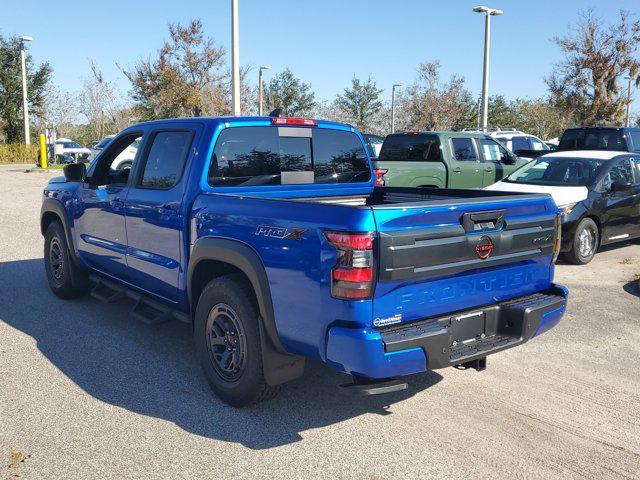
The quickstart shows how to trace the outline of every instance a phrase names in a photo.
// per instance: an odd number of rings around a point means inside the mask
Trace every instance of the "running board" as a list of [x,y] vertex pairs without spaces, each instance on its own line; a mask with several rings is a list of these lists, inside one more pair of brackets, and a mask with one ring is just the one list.
[[120,288],[117,286],[108,284],[99,279],[98,279],[90,293],[92,297],[105,303],[112,303],[117,301],[125,297],[124,289]]
[[175,319],[187,323],[192,323],[189,316],[164,304],[109,280],[93,274],[89,278],[95,285],[90,293],[92,297],[105,303],[113,303],[126,298],[134,300],[134,304],[129,314],[138,320],[150,325],[156,325]]
[[353,383],[340,385],[340,387],[348,391],[364,396],[384,394],[404,390],[408,388],[408,384],[400,380],[392,378],[380,379],[369,379],[354,376]]

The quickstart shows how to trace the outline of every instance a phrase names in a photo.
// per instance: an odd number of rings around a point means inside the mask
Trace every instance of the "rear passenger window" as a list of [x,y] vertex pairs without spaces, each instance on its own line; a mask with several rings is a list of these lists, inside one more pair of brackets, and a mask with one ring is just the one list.
[[477,161],[477,157],[472,138],[454,138],[450,141],[452,142],[452,146],[456,160],[461,161]]
[[363,144],[353,132],[332,129],[284,127],[236,127],[223,130],[216,143],[208,177],[209,183],[213,186],[242,186],[317,183],[365,182],[370,180],[371,174]]
[[176,184],[180,179],[185,161],[191,144],[193,133],[189,131],[165,131],[155,134],[144,164],[144,169],[140,183],[141,187],[165,189],[170,188]]

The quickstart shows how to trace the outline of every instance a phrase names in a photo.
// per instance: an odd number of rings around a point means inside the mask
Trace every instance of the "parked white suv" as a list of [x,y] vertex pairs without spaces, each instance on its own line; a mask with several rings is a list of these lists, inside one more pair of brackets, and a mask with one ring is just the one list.
[[[506,148],[515,153],[521,158],[528,160],[531,160],[539,155],[528,155],[523,151],[534,151],[545,152],[550,150],[546,143],[537,137],[514,129],[495,129],[497,130],[486,132],[486,133],[503,144]],[[522,151],[522,155],[518,155],[518,151]]]

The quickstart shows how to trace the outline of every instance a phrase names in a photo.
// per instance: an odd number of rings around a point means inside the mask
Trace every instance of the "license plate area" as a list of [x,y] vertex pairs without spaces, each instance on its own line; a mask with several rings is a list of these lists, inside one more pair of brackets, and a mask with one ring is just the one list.
[[479,311],[452,317],[451,320],[451,327],[450,332],[452,345],[476,340],[485,337],[487,330],[487,322],[486,313],[483,311]]

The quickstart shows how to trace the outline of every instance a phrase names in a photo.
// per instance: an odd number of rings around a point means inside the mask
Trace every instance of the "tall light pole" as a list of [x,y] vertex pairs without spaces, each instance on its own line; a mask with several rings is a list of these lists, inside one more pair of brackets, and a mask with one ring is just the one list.
[[626,127],[630,127],[630,116],[631,94],[631,84],[632,76],[630,75],[626,77],[623,77],[628,80],[628,92],[627,96],[626,115]]
[[271,67],[267,65],[264,65],[259,67],[259,116],[263,116],[263,70],[267,70],[271,68]]
[[240,78],[239,55],[238,23],[238,0],[231,0],[232,12],[232,104],[232,114],[237,117],[241,112],[240,105]]
[[21,63],[22,79],[23,101],[24,127],[25,144],[30,146],[29,112],[28,107],[27,77],[26,70],[26,66],[25,43],[33,40],[33,37],[24,35],[20,37],[21,43],[20,55]]
[[392,88],[391,115],[391,133],[394,133],[395,129],[395,96],[396,88],[401,87],[402,87],[402,84],[393,84]]
[[473,9],[474,12],[485,14],[485,36],[484,53],[483,76],[482,99],[482,131],[487,131],[488,111],[488,94],[489,72],[490,44],[490,17],[503,14],[502,10],[492,8],[484,6],[478,6]]

